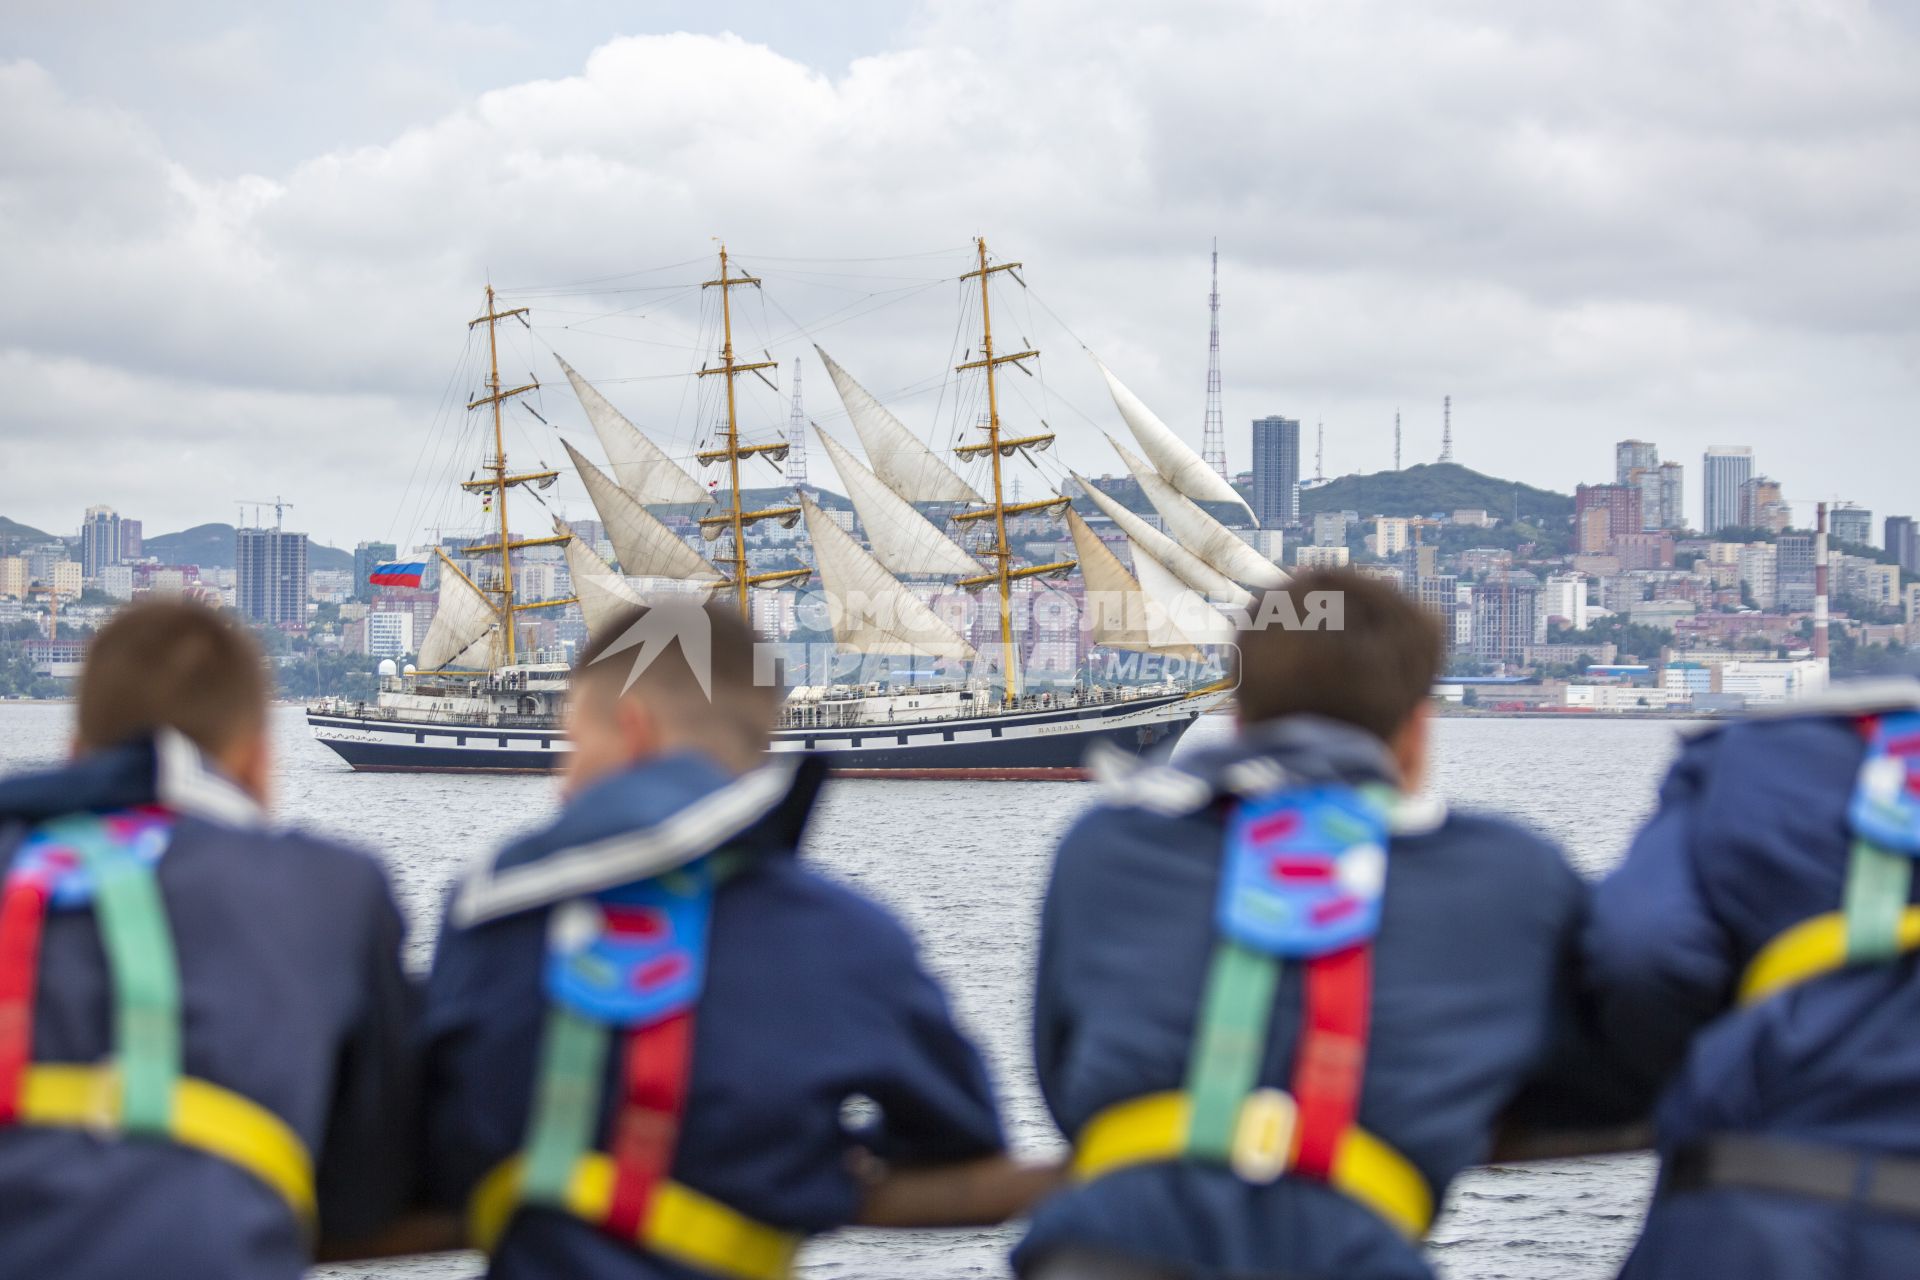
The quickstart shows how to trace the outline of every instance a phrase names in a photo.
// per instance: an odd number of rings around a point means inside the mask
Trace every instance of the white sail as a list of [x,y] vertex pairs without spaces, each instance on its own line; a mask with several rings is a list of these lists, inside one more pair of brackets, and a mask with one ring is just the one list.
[[985,503],[985,499],[817,345],[815,349],[832,379],[875,474],[889,489],[909,503],[930,502]]
[[820,580],[828,599],[835,639],[844,648],[863,653],[890,655],[916,655],[967,660],[975,655],[971,646],[887,571],[885,567],[803,493],[800,498]]
[[1146,598],[1167,618],[1167,624],[1199,644],[1218,645],[1234,643],[1238,635],[1231,622],[1199,593],[1186,585],[1170,570],[1136,544],[1133,548],[1134,569]]
[[983,573],[982,566],[910,504],[888,488],[835,439],[816,427],[815,429],[860,518],[875,558],[893,574],[931,574],[971,576]]
[[569,443],[562,443],[584,483],[618,557],[622,574],[634,577],[661,577],[700,582],[718,582],[723,575]]
[[1142,518],[1080,476],[1073,474],[1082,491],[1127,535],[1133,546],[1143,548],[1189,586],[1210,598],[1243,607],[1253,602],[1251,594],[1232,580],[1149,524]]
[[613,568],[561,521],[555,519],[555,532],[568,538],[563,548],[574,594],[578,601],[590,636],[597,634],[629,610],[647,603],[642,596]]
[[449,667],[490,669],[502,664],[505,641],[499,628],[499,610],[483,593],[449,563],[442,563],[437,607],[417,656],[420,670],[437,670]]
[[1108,437],[1154,508],[1159,512],[1171,537],[1219,572],[1248,587],[1265,588],[1284,586],[1290,576],[1195,504],[1136,455]]
[[639,430],[558,354],[554,355],[573,388],[607,456],[611,473],[620,486],[642,505],[705,503],[711,499],[705,488]]
[[1079,515],[1069,507],[1066,516],[1084,581],[1086,606],[1091,616],[1091,643],[1097,646],[1198,658],[1199,651],[1163,608],[1156,608],[1117,556],[1100,539]]
[[1182,440],[1101,362],[1096,359],[1118,410],[1159,475],[1185,496],[1198,501],[1232,503],[1242,508],[1257,528],[1259,523],[1251,508],[1236,490]]

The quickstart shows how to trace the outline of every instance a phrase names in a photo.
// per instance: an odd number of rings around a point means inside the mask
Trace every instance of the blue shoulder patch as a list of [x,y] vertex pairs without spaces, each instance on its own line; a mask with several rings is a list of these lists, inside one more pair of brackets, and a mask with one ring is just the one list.
[[625,1027],[649,1025],[694,1005],[703,987],[714,885],[711,861],[704,859],[661,876],[555,906],[551,919],[546,985],[550,998],[595,1021]]
[[1920,858],[1920,713],[1906,712],[1881,717],[1876,724],[1849,808],[1849,821],[1858,836],[1890,852]]
[[1336,785],[1284,791],[1240,803],[1230,818],[1217,914],[1220,931],[1248,947],[1285,958],[1312,958],[1368,940],[1377,932],[1385,880],[1388,814],[1380,804],[1354,788]]

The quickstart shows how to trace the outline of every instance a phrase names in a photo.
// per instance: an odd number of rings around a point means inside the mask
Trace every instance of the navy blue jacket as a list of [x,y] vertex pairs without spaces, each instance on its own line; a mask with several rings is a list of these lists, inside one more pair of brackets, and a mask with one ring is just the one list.
[[[338,1238],[365,1236],[385,1225],[411,1190],[406,1134],[413,1091],[411,994],[401,969],[402,922],[380,865],[362,853],[307,836],[264,829],[250,800],[210,770],[184,739],[168,733],[159,741],[86,757],[67,768],[0,782],[0,876],[33,826],[60,816],[161,803],[180,815],[157,875],[178,955],[184,1025],[183,1070],[262,1103],[294,1128],[314,1155],[323,1231]],[[298,1277],[310,1251],[284,1201],[251,1175],[210,1155],[156,1141],[103,1141],[79,1131],[0,1127],[0,1276],[91,1280]],[[53,911],[45,924],[34,1020],[35,1061],[94,1063],[110,1053],[110,980],[91,910]]]
[[[1750,719],[1705,734],[1687,744],[1662,787],[1659,808],[1616,871],[1597,889],[1584,949],[1605,1033],[1638,1068],[1645,1086],[1662,1088],[1655,1123],[1662,1153],[1717,1131],[1757,1132],[1875,1152],[1920,1156],[1920,988],[1913,959],[1826,975],[1742,1010],[1732,1008],[1739,977],[1761,948],[1792,924],[1839,908],[1851,841],[1845,812],[1864,753],[1864,739],[1846,714],[1807,714]],[[1913,1274],[1920,1254],[1920,1226],[1776,1196],[1714,1190],[1657,1199],[1627,1275],[1888,1276]]]
[[[851,1221],[861,1199],[848,1157],[858,1147],[902,1163],[949,1161],[996,1153],[1004,1142],[986,1072],[901,926],[866,899],[801,867],[794,853],[820,774],[808,764],[795,782],[771,766],[736,781],[701,757],[684,754],[645,764],[605,780],[574,799],[551,826],[509,847],[456,892],[428,991],[430,1181],[435,1201],[460,1209],[483,1174],[520,1149],[527,1133],[536,1051],[546,1007],[542,972],[550,907],[575,895],[642,879],[720,845],[748,855],[747,866],[718,887],[713,910],[705,991],[697,1008],[690,1093],[671,1176],[763,1223],[810,1234]],[[522,1209],[493,1258],[495,1277],[684,1277],[696,1274],[615,1241],[587,1224],[548,1210]],[[614,1097],[611,1061],[599,1133],[604,1141]],[[878,1119],[860,1124],[854,1099],[869,1099]]]
[[[1346,725],[1303,717],[1250,729],[1231,745],[1170,768],[1138,773],[1116,787],[1124,798],[1097,808],[1067,834],[1058,852],[1043,914],[1034,1030],[1038,1079],[1054,1118],[1069,1137],[1110,1104],[1182,1086],[1209,958],[1228,801],[1293,782],[1386,783],[1394,771],[1379,741]],[[1571,986],[1570,962],[1585,891],[1554,845],[1505,821],[1446,813],[1436,802],[1407,800],[1396,823],[1375,958],[1372,1024],[1359,1122],[1412,1160],[1440,1199],[1455,1174],[1485,1157],[1491,1127],[1549,1053]],[[1224,1167],[1179,1161],[1125,1169],[1059,1195],[1040,1208],[1015,1260],[1024,1268],[1064,1244],[1100,1249],[1170,1265],[1192,1276],[1425,1278],[1431,1273],[1420,1252],[1369,1210],[1318,1183],[1288,1177],[1263,1188],[1245,1185]],[[1284,968],[1261,1083],[1285,1087],[1290,1079],[1301,1001],[1300,966]]]

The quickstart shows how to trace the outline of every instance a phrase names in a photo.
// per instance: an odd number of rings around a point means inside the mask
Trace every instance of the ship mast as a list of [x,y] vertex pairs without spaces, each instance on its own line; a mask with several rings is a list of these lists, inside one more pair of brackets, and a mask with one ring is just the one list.
[[483,588],[486,593],[498,597],[499,622],[504,632],[506,665],[516,662],[516,613],[528,609],[571,603],[573,598],[517,603],[513,584],[511,552],[522,548],[565,543],[565,536],[511,540],[507,501],[508,490],[515,485],[543,482],[550,485],[559,473],[552,470],[510,475],[504,450],[503,405],[507,400],[539,388],[537,381],[503,391],[498,367],[497,328],[498,321],[526,314],[527,307],[496,311],[495,291],[490,283],[486,288],[487,312],[469,323],[470,330],[484,323],[488,327],[489,361],[488,394],[471,401],[467,407],[470,411],[483,405],[491,405],[494,447],[482,469],[492,473],[489,478],[464,482],[461,487],[470,492],[492,491],[498,515],[499,535],[497,543],[465,546],[463,553],[470,555],[498,553],[501,561],[500,586]]
[[992,517],[995,523],[995,545],[985,553],[996,561],[993,574],[962,580],[956,585],[966,587],[995,582],[998,591],[1004,680],[1004,700],[1011,706],[1020,696],[1020,676],[1012,629],[1011,584],[1015,579],[1063,572],[1075,566],[1072,560],[1014,570],[1006,526],[1006,516],[1050,508],[1065,508],[1066,500],[1057,497],[1036,502],[1007,504],[1003,487],[1002,459],[1018,449],[1045,448],[1054,438],[1051,432],[1008,439],[1002,436],[998,411],[995,367],[1037,357],[1040,352],[1031,349],[995,356],[991,331],[989,280],[994,273],[1012,271],[1017,282],[1019,262],[989,264],[984,237],[975,238],[979,266],[960,278],[979,279],[982,311],[982,358],[955,366],[957,373],[980,368],[985,372],[988,407],[985,444],[962,446],[954,451],[965,460],[986,452],[992,461],[992,505],[981,510],[960,513],[951,518],[960,523]]
[[735,381],[738,374],[777,367],[777,361],[737,362],[731,337],[730,289],[743,285],[760,286],[758,277],[730,274],[728,253],[723,243],[719,249],[720,277],[702,283],[702,288],[721,287],[723,338],[720,366],[700,369],[699,376],[724,375],[726,392],[726,447],[703,452],[696,455],[702,464],[725,460],[729,466],[730,508],[726,514],[701,518],[700,526],[726,525],[731,527],[735,591],[742,616],[751,622],[750,586],[768,582],[793,580],[809,576],[810,570],[786,571],[749,576],[743,530],[760,519],[776,518],[789,524],[801,514],[798,506],[743,511],[739,460],[758,454],[772,455],[776,461],[787,456],[787,442],[742,446],[739,441]]

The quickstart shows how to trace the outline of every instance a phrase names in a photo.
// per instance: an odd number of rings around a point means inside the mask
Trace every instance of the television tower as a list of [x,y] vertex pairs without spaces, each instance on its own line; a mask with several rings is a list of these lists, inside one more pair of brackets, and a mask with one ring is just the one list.
[[1218,287],[1217,237],[1213,240],[1212,261],[1212,286],[1209,299],[1210,313],[1209,357],[1203,439],[1203,456],[1205,463],[1225,479],[1229,479],[1224,436],[1224,423],[1222,405],[1222,382],[1220,366],[1219,321],[1220,297]]
[[1315,480],[1324,480],[1324,421],[1317,423],[1316,436],[1316,465]]
[[1402,466],[1401,457],[1402,433],[1400,412],[1396,410],[1394,426],[1394,470],[1399,471]]
[[789,449],[786,461],[786,481],[794,488],[804,487],[808,482],[805,443],[807,425],[802,405],[802,367],[800,359],[796,357],[793,384],[793,401],[787,438]]
[[1441,453],[1439,461],[1444,464],[1453,462],[1453,451],[1450,415],[1450,395],[1443,396],[1443,440]]

